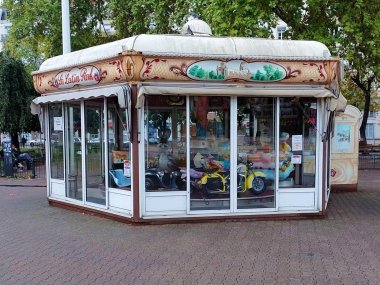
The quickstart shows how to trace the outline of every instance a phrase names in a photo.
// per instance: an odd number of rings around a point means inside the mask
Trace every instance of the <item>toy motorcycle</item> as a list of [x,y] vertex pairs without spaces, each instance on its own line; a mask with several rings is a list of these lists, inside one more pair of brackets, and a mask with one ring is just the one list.
[[180,169],[169,172],[169,171],[160,170],[157,168],[148,168],[145,173],[145,187],[147,191],[158,190],[158,188],[174,189],[185,190],[186,188],[186,179],[181,173]]
[[[260,194],[265,191],[267,184],[267,176],[263,171],[257,170],[253,168],[253,163],[248,163],[248,167],[244,164],[238,165],[237,178],[237,193],[243,193],[249,191],[256,195]],[[221,169],[215,168],[204,171],[203,175],[199,180],[197,184],[202,193],[205,197],[209,197],[212,195],[228,195],[230,192],[230,176],[229,172],[226,172]]]
[[267,183],[267,175],[263,171],[259,170],[254,170],[253,163],[249,162],[247,165],[243,164],[239,164],[237,168],[238,176],[238,192],[246,192],[248,189],[252,193],[258,195],[265,191]]
[[219,171],[216,169],[209,169],[204,172],[204,174],[200,180],[201,189],[204,196],[209,197],[210,195],[221,194],[229,194],[230,192],[230,181],[229,172]]

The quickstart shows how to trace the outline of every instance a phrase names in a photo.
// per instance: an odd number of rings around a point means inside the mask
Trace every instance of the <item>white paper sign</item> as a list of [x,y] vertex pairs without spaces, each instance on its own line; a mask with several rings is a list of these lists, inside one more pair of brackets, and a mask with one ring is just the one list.
[[63,131],[62,117],[54,117],[54,131]]
[[291,158],[291,163],[296,164],[301,164],[302,162],[302,155],[292,155]]
[[131,177],[131,165],[129,160],[124,160],[124,176],[129,177]]
[[302,142],[303,140],[302,135],[292,135],[292,151],[302,151],[303,147],[303,143]]

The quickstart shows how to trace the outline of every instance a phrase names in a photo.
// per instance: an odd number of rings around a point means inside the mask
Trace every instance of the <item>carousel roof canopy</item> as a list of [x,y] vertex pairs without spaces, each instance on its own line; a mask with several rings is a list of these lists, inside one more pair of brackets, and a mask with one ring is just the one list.
[[298,60],[327,60],[331,58],[331,54],[326,46],[320,42],[312,41],[284,40],[261,39],[255,38],[203,36],[195,34],[189,35],[163,35],[143,34],[69,53],[47,59],[35,73],[39,73],[81,65],[116,57],[123,52],[137,52],[143,55],[155,56],[188,57],[218,58],[241,59],[258,59],[277,60],[281,59]]

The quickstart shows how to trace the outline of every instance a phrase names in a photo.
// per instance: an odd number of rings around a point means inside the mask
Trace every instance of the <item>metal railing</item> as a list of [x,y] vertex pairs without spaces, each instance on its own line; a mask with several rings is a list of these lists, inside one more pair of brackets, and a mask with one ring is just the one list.
[[21,162],[17,162],[12,165],[12,169],[5,170],[4,160],[0,158],[0,176],[3,177],[7,176],[8,177],[21,178],[25,179],[42,178],[46,178],[45,162],[45,158],[43,157],[39,157],[37,158],[33,158],[33,162],[30,166],[26,161]]
[[380,169],[380,152],[366,152],[364,153],[359,153],[359,169]]

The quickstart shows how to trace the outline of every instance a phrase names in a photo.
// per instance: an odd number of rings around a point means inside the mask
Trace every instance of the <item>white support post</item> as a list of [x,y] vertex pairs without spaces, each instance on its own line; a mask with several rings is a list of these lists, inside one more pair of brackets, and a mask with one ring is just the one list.
[[69,10],[70,6],[69,4],[69,0],[61,0],[62,18],[62,38],[63,50],[63,54],[69,53],[71,52],[71,48],[70,29],[70,19]]

